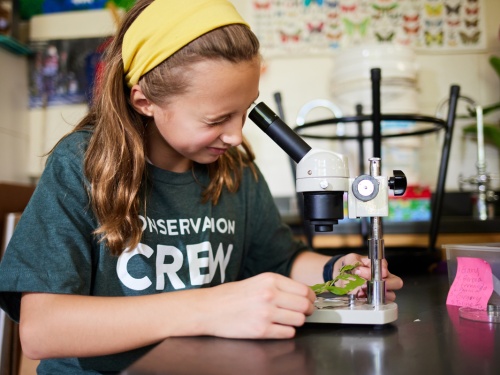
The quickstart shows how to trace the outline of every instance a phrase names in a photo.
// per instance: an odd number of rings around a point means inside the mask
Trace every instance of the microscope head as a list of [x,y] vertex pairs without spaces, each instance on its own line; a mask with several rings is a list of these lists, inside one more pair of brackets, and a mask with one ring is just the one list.
[[398,170],[393,171],[395,175],[388,179],[380,175],[381,165],[379,158],[370,158],[370,174],[353,178],[349,177],[348,163],[347,156],[327,150],[313,149],[269,108],[262,101],[250,111],[249,118],[258,126],[297,163],[296,176],[296,191],[303,194],[304,200],[304,220],[308,221],[313,225],[316,232],[324,232],[333,231],[333,225],[344,218],[344,193],[347,193],[347,205],[349,218],[372,217],[379,217],[388,216],[388,190],[392,189],[396,197],[404,194],[407,182],[404,173]]
[[304,219],[314,225],[315,231],[320,232],[332,231],[335,223],[344,218],[344,207],[343,200],[344,192],[349,191],[349,177],[347,157],[330,151],[313,149],[269,108],[262,101],[250,111],[249,118],[258,126],[297,163],[296,191],[304,195]]
[[334,152],[316,149],[312,149],[307,153],[297,165],[296,186],[296,191],[303,193],[304,201],[304,219],[309,221],[313,225],[316,232],[326,232],[333,231],[333,225],[338,224],[338,220],[344,219],[344,193],[349,191],[349,180],[348,161],[346,156]]

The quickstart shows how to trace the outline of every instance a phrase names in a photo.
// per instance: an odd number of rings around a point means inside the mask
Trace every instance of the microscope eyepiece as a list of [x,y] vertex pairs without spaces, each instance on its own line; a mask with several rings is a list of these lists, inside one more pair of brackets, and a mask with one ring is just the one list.
[[297,163],[311,150],[311,147],[272,111],[265,103],[261,102],[252,109],[249,114],[249,118],[275,142],[279,146]]

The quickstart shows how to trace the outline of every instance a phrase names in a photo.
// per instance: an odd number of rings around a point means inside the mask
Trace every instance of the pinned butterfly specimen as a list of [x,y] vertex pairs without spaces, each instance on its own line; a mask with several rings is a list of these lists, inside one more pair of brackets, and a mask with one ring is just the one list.
[[426,19],[425,22],[426,26],[430,28],[432,28],[441,27],[443,23],[443,20],[441,19]]
[[460,11],[461,5],[462,4],[458,4],[455,6],[454,7],[447,4],[445,4],[446,8],[446,13],[447,15],[456,14],[458,15]]
[[347,18],[342,19],[345,29],[347,35],[352,36],[357,32],[362,36],[366,36],[368,29],[369,24],[370,22],[370,18],[368,17],[359,22],[360,23],[355,23],[355,22]]
[[470,35],[462,31],[460,31],[459,34],[461,40],[463,44],[477,44],[479,41],[481,32],[479,31],[477,31],[471,34]]
[[465,10],[467,15],[474,15],[478,14],[479,9],[478,7],[474,8],[470,8],[466,7]]
[[441,4],[431,5],[433,4],[426,3],[425,6],[425,11],[428,16],[433,17],[438,17],[442,15],[443,11],[443,6],[442,2]]
[[327,32],[326,35],[327,39],[334,42],[338,42],[342,37],[343,34],[341,30],[337,29],[336,30],[332,30]]
[[327,18],[331,20],[336,20],[339,16],[338,12],[330,12],[327,14]]
[[[311,4],[312,0],[304,0],[303,2],[305,7],[307,7]],[[320,6],[324,5],[323,4],[323,0],[314,0],[314,2],[318,4]]]
[[342,31],[338,29],[335,30],[329,31],[328,30],[326,34],[325,35],[328,41],[331,48],[339,48],[340,46],[340,41],[343,35]]
[[325,3],[327,7],[332,8],[337,8],[339,5],[339,0],[325,0]]
[[476,19],[474,20],[465,20],[465,24],[467,28],[477,27],[478,25],[478,21],[480,20]]
[[375,36],[378,42],[388,42],[392,41],[395,35],[395,32],[392,31],[384,35],[381,35],[383,34],[379,32],[375,32]]
[[307,22],[307,27],[310,33],[320,33],[323,31],[324,23],[324,22],[315,23],[311,22]]
[[402,17],[404,22],[417,22],[419,19],[419,14],[417,13],[415,14],[404,14]]
[[288,33],[284,31],[280,30],[279,32],[281,40],[283,43],[290,42],[296,42],[300,41],[300,35],[301,31],[299,30],[294,33]]
[[254,7],[258,10],[266,10],[270,8],[271,6],[271,1],[264,1],[266,2],[258,1],[254,1],[253,3]]
[[454,28],[459,26],[461,23],[462,22],[458,19],[448,19],[447,21],[446,19],[446,24],[450,27]]
[[383,6],[385,5],[372,4],[372,8],[378,12],[381,13],[387,13],[391,12],[398,7],[398,3],[396,2],[393,3],[388,5]]
[[420,25],[417,23],[413,24],[403,25],[403,29],[405,33],[409,35],[413,35],[417,34],[420,29]]
[[430,33],[429,31],[425,31],[424,35],[425,37],[425,43],[428,47],[429,46],[433,44],[439,45],[443,45],[443,38],[444,36],[443,31],[441,31],[437,33]]
[[380,19],[384,16],[393,17],[398,17],[398,13],[394,12],[398,7],[398,4],[399,3],[395,2],[394,3],[387,5],[371,4],[372,8],[375,10],[375,14],[372,16],[376,19]]
[[357,10],[357,5],[355,4],[343,5],[342,3],[341,7],[341,11],[345,13],[354,12]]

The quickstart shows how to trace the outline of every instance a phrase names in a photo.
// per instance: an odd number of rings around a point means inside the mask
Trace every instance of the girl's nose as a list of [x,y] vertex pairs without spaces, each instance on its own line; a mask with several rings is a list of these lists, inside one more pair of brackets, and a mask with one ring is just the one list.
[[220,137],[223,142],[233,147],[239,146],[242,142],[242,137],[243,137],[242,133],[243,123],[241,120],[236,120],[228,123]]

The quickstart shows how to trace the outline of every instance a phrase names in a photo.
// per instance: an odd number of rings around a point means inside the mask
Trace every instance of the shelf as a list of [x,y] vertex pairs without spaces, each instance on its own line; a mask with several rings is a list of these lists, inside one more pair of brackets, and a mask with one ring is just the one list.
[[19,55],[28,55],[32,53],[31,49],[27,46],[23,44],[8,36],[0,35],[0,47],[12,53]]
[[30,42],[66,39],[80,39],[108,37],[114,35],[116,31],[116,23],[119,19],[117,15],[108,9],[93,9],[82,11],[74,11],[44,14],[33,16],[30,21],[30,33],[29,38]]

